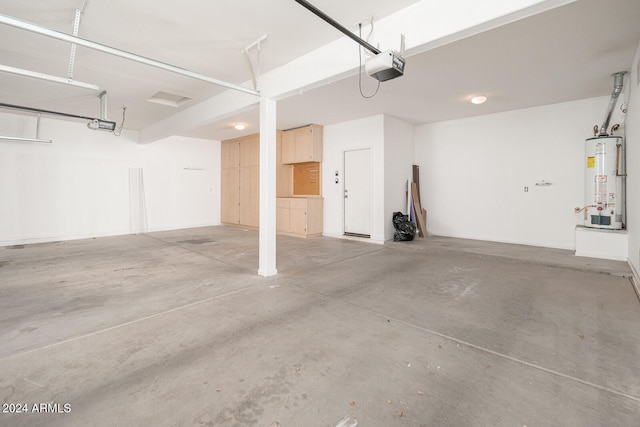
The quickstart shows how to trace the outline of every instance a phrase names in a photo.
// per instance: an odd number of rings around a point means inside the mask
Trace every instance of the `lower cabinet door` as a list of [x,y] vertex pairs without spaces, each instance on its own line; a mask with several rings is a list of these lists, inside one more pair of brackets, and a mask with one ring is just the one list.
[[290,232],[290,208],[276,208],[276,231],[286,233]]
[[290,232],[296,234],[306,235],[307,223],[307,216],[306,209],[296,209],[292,208],[290,211]]

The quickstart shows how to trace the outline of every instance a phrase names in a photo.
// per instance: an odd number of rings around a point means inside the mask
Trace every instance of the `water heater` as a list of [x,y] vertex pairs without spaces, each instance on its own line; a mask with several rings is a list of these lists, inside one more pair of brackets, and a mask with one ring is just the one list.
[[593,228],[614,229],[623,229],[622,219],[623,207],[623,186],[622,177],[619,171],[622,159],[622,136],[597,136],[586,140],[585,161],[586,170],[585,175],[585,193],[584,226]]

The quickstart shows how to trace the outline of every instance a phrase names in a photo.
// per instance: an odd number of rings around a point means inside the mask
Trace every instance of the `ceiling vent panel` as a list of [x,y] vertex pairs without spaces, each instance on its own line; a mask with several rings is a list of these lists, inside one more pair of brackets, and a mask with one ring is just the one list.
[[192,98],[160,91],[154,95],[147,99],[147,101],[168,106],[175,107],[179,107],[183,105],[192,99]]

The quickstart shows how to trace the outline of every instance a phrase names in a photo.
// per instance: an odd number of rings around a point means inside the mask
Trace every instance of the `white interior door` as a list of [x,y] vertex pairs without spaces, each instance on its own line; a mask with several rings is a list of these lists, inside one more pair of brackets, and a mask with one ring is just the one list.
[[370,149],[360,149],[344,152],[344,233],[350,235],[358,235],[370,237],[371,231],[372,187],[372,170]]

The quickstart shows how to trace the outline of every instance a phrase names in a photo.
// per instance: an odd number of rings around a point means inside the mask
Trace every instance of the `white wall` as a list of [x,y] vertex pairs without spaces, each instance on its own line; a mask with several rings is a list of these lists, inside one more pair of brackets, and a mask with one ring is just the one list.
[[637,272],[640,272],[640,78],[639,74],[640,60],[640,44],[636,53],[629,79],[625,79],[625,84],[628,85],[630,92],[628,103],[628,111],[626,121],[626,141],[627,183],[627,226],[629,234],[629,260]]
[[[384,116],[380,115],[367,118],[325,126],[323,130],[324,141],[323,162],[322,166],[324,207],[324,235],[334,237],[342,237],[344,232],[344,180],[344,151],[367,148],[371,149],[373,175],[372,180],[372,228],[371,241],[383,242],[385,238],[385,228],[383,217],[385,211],[384,198],[384,191],[380,190],[385,188],[384,173]],[[335,170],[339,172],[339,184],[335,184]]]
[[[411,175],[414,156],[414,126],[396,118],[382,115],[330,125],[324,127],[323,177],[324,216],[324,235],[335,237],[342,237],[344,232],[344,151],[369,148],[372,156],[372,229],[371,240],[380,243],[393,238],[392,212],[397,211],[406,211],[406,181]],[[335,184],[335,170],[339,172],[340,184]]]
[[406,181],[412,177],[412,165],[414,164],[415,138],[414,126],[394,117],[384,116],[384,153],[385,205],[384,216],[385,240],[393,239],[394,228],[392,222],[392,212],[400,211],[407,214],[406,210]]
[[[605,113],[609,96],[425,125],[416,128],[416,162],[421,168],[421,198],[428,212],[427,227],[429,232],[438,235],[569,249],[575,249],[575,226],[581,220],[574,212],[574,207],[583,206],[584,140],[591,136],[594,124],[600,124]],[[543,180],[551,182],[552,186],[535,186]]]
[[[0,141],[0,245],[60,240],[130,233],[129,208],[129,168],[143,168],[148,231],[219,224],[219,209],[220,143],[215,141],[175,137],[144,146],[136,143],[138,133],[125,131],[119,138],[110,133],[89,130],[84,123],[41,118],[40,137],[55,140],[52,144]],[[35,137],[35,119],[23,115],[1,113],[0,118],[0,135]],[[185,170],[185,168],[195,168],[203,170]]]

